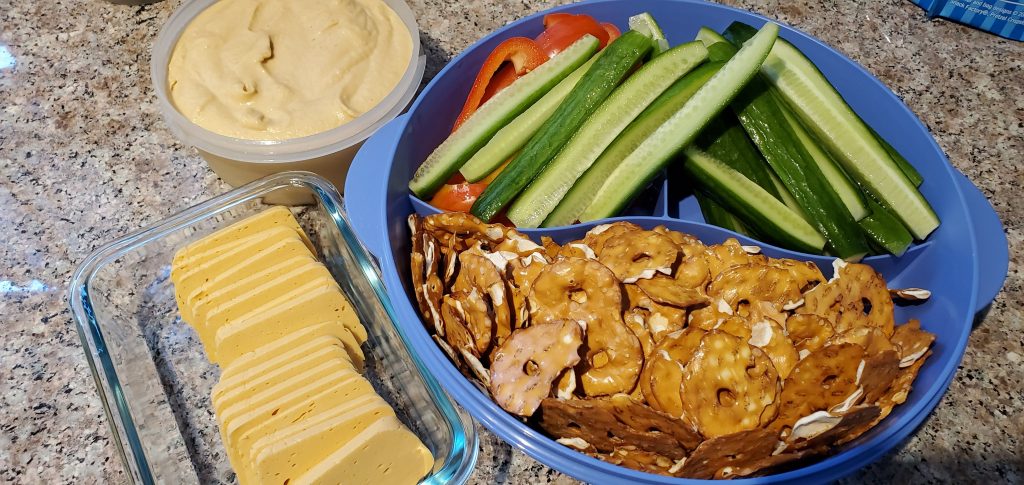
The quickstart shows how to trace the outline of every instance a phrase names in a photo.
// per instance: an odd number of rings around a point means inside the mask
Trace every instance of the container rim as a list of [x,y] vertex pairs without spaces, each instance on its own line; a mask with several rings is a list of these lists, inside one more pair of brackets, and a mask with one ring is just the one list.
[[222,135],[197,125],[176,109],[167,92],[168,63],[179,38],[184,30],[195,17],[219,0],[188,0],[173,12],[159,32],[151,50],[150,73],[158,107],[172,133],[181,141],[203,151],[220,157],[254,163],[274,163],[291,162],[316,158],[331,154],[359,144],[404,110],[418,90],[425,69],[426,57],[422,55],[419,31],[414,13],[404,0],[381,0],[397,14],[409,32],[412,43],[411,55],[405,71],[393,90],[371,109],[350,122],[322,132],[302,137],[279,140],[251,140]]
[[[129,404],[124,397],[122,385],[109,353],[102,330],[94,313],[89,291],[90,283],[100,269],[130,251],[218,213],[260,198],[277,189],[295,187],[308,189],[325,208],[352,252],[412,361],[415,369],[452,434],[452,446],[445,457],[443,466],[420,481],[421,485],[463,484],[473,472],[479,451],[479,440],[472,418],[455,406],[411,343],[403,326],[397,324],[396,312],[384,286],[379,266],[354,232],[345,212],[342,197],[329,181],[311,172],[287,171],[266,177],[207,200],[151,225],[142,228],[96,249],[77,267],[70,280],[67,298],[77,330],[121,459],[132,480],[147,484],[155,483]],[[98,363],[90,348],[99,356]]]

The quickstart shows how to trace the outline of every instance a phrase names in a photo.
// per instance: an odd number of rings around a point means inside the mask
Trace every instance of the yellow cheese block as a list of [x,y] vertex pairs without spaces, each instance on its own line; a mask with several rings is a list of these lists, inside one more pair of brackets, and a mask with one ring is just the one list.
[[339,339],[350,356],[358,371],[362,372],[364,356],[358,342],[345,327],[335,322],[327,322],[308,326],[281,338],[259,347],[237,358],[229,365],[222,367],[221,373],[218,384],[214,386],[213,396],[217,396],[223,392],[224,388],[233,386],[232,381],[242,372],[249,369],[272,369],[283,365],[309,353],[308,343],[318,337],[328,336]]
[[415,435],[391,417],[376,422],[297,478],[290,481],[289,485],[377,485],[381,484],[396,485],[414,485],[433,468],[434,459],[430,452]]
[[333,285],[310,290],[305,289],[297,290],[287,297],[276,300],[273,305],[268,305],[217,329],[215,338],[213,355],[216,362],[222,365],[228,365],[241,355],[255,348],[273,341],[306,326],[331,321],[336,321],[348,328],[360,343],[365,342],[367,333],[351,305],[337,286]]
[[294,479],[297,473],[308,470],[377,421],[388,418],[397,426],[400,425],[389,405],[378,397],[370,403],[353,409],[344,408],[323,413],[310,419],[301,421],[278,432],[265,436],[254,442],[250,451],[253,474],[259,483],[283,483],[290,478]]
[[309,254],[301,254],[273,264],[267,268],[239,278],[232,281],[225,281],[223,286],[214,287],[211,291],[199,294],[190,301],[186,301],[183,316],[187,312],[196,325],[204,327],[209,312],[218,307],[245,297],[263,286],[277,281],[291,279],[297,273],[304,273],[310,271],[314,267],[323,267]]
[[275,227],[288,227],[300,234],[311,253],[315,253],[315,249],[308,239],[289,209],[283,206],[275,206],[242,220],[202,238],[182,248],[175,254],[172,264],[176,266],[191,256],[218,246],[230,243]]
[[242,373],[234,386],[224,386],[222,392],[212,397],[213,406],[221,413],[238,402],[251,408],[282,395],[328,373],[345,369],[355,371],[345,351],[338,345],[327,344],[311,352],[306,356],[289,362],[285,365],[262,372],[249,371]]
[[244,295],[222,303],[209,310],[205,317],[197,320],[205,341],[210,341],[209,337],[214,337],[217,329],[250,313],[256,309],[263,308],[304,288],[309,289],[325,286],[337,286],[335,281],[325,266],[315,262],[311,263],[289,277],[283,277],[268,283]]
[[226,448],[236,455],[232,460],[240,464],[249,463],[251,457],[248,452],[251,448],[253,443],[264,437],[278,432],[304,420],[314,419],[322,413],[343,408],[356,408],[374,402],[377,397],[371,384],[359,375],[351,372],[347,375],[332,374],[299,389],[281,399],[267,403],[256,409],[247,410],[241,414],[230,416],[225,411],[225,420],[221,427],[222,435]]
[[[232,281],[241,275],[247,275],[268,267],[281,259],[301,254],[308,254],[308,250],[294,231],[286,228],[275,228],[250,237],[242,244],[213,258],[199,262],[175,280],[175,292],[179,308],[186,307],[200,291],[218,288],[225,281]],[[264,253],[270,253],[277,257],[266,257]],[[184,313],[182,317],[191,317]]]

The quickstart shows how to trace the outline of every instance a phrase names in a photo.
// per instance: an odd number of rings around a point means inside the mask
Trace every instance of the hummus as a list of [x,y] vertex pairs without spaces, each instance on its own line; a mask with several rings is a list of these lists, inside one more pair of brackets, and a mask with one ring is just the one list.
[[212,5],[191,21],[178,40],[168,65],[168,85],[172,101],[181,113],[203,128],[222,135],[253,140],[280,140],[317,134],[349,122],[375,106],[395,88],[411,62],[412,40],[408,29],[395,12],[381,0],[222,0]]

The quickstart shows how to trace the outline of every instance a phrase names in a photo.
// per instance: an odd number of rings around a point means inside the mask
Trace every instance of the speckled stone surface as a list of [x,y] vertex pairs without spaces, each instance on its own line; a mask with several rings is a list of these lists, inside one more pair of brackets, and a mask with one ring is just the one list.
[[[74,267],[96,246],[155,221],[227,189],[192,150],[176,141],[158,114],[149,75],[149,50],[156,33],[179,2],[169,1],[143,7],[113,5],[99,0],[32,2],[0,1],[0,269],[0,483],[118,483],[127,482],[66,305],[66,287]],[[855,59],[890,86],[927,124],[952,162],[985,192],[1006,224],[1012,263],[1006,285],[986,316],[977,323],[961,368],[938,408],[917,434],[898,450],[850,478],[849,483],[995,483],[1024,481],[1024,220],[1024,164],[1024,45],[941,20],[929,21],[908,1],[851,2],[830,0],[782,1],[728,1],[778,19],[813,34]],[[496,27],[556,2],[413,0],[428,58],[427,77],[437,72],[451,56]],[[481,453],[473,483],[567,483],[573,481],[528,458],[482,429]]]

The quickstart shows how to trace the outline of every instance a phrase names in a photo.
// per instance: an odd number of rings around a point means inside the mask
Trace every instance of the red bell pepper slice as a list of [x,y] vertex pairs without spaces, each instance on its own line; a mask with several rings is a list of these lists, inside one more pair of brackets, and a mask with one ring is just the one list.
[[546,15],[544,19],[545,30],[536,39],[537,43],[549,56],[553,56],[574,43],[585,34],[590,34],[597,38],[600,42],[599,48],[603,48],[611,41],[620,35],[618,30],[614,25],[606,23],[600,24],[591,16],[584,14],[555,13]]
[[[474,82],[463,108],[454,125],[453,132],[477,110],[482,103],[489,84],[506,61],[514,67],[512,71],[517,78],[531,71],[549,59],[548,55],[531,39],[523,37],[514,37],[504,41],[495,48],[484,62]],[[508,80],[509,74],[502,74],[503,82],[512,83]]]

